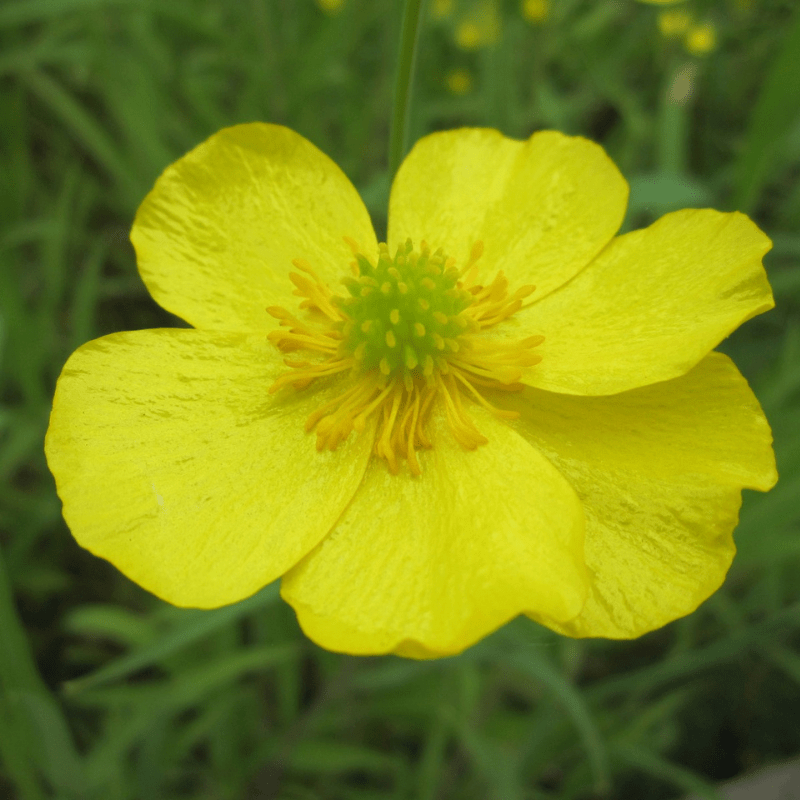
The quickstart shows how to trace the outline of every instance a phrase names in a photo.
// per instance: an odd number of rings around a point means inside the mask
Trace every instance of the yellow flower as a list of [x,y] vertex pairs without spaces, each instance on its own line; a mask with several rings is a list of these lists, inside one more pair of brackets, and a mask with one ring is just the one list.
[[549,13],[549,0],[522,0],[521,5],[521,12],[524,19],[531,23],[536,24],[545,20]]
[[456,45],[463,50],[475,50],[490,46],[498,41],[500,37],[502,24],[497,5],[495,0],[480,0],[466,7],[460,17],[456,26],[454,36]]
[[325,12],[332,15],[338,14],[342,9],[344,5],[344,0],[316,0],[318,7]]
[[666,10],[659,13],[658,20],[658,25],[660,33],[666,38],[680,37],[687,32],[692,24],[692,15],[687,11],[680,9],[678,10]]
[[682,38],[685,49],[693,55],[702,56],[714,50],[716,46],[716,29],[712,22],[704,22],[696,23],[692,14],[688,11],[681,9],[661,11],[658,16],[658,25],[660,33],[666,38]]
[[714,50],[716,46],[716,30],[713,24],[709,22],[704,22],[692,26],[687,33],[684,42],[687,51],[698,56],[706,55]]
[[467,69],[461,68],[457,68],[449,71],[446,77],[446,86],[451,93],[457,95],[465,95],[472,91],[473,85],[473,81],[471,73]]
[[771,243],[744,214],[691,209],[666,215],[648,228],[614,238],[627,207],[627,184],[599,145],[547,131],[517,142],[485,128],[435,133],[418,141],[395,177],[389,205],[388,247],[378,243],[365,207],[347,177],[310,142],[280,125],[248,124],[222,130],[165,170],[137,213],[132,233],[142,277],[156,302],[194,327],[116,333],[85,344],[70,357],[58,382],[45,449],[75,539],[153,593],[177,605],[207,608],[238,601],[283,575],[282,591],[309,637],[333,651],[431,657],[457,653],[521,613],[567,636],[635,637],[690,612],[721,585],[730,564],[742,486],[767,491],[776,480],[770,430],[757,401],[732,361],[711,350],[743,321],[774,306],[761,260]]
[[454,9],[454,0],[433,0],[431,7],[431,14],[434,20],[438,20],[446,18],[452,14]]

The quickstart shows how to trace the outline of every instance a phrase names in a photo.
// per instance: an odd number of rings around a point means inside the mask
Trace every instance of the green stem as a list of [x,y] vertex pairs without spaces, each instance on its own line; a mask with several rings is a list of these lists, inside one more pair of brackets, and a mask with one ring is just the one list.
[[400,48],[395,86],[389,149],[389,176],[393,179],[407,150],[409,114],[416,57],[418,36],[423,0],[405,0],[400,41]]

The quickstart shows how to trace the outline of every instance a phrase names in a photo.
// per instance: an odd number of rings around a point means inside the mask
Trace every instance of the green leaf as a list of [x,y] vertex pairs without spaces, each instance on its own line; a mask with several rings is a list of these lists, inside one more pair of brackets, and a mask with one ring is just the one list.
[[652,776],[668,783],[683,791],[693,792],[705,800],[726,800],[715,786],[696,773],[667,760],[655,753],[639,746],[619,744],[614,746],[613,751],[614,755],[624,763]]
[[552,690],[571,719],[578,732],[589,759],[594,779],[595,791],[602,793],[610,786],[610,772],[608,755],[605,744],[582,693],[552,666],[545,658],[533,653],[513,655],[507,659],[507,663],[545,685]]
[[279,586],[277,582],[266,587],[254,595],[236,604],[213,610],[182,610],[177,612],[175,624],[159,638],[87,676],[65,684],[65,691],[70,694],[77,694],[107,682],[125,677],[158,663],[169,656],[186,648],[198,641],[250,614],[263,609],[278,601],[279,595]]
[[737,162],[736,181],[732,207],[748,213],[753,210],[780,152],[781,145],[800,111],[800,8],[798,8],[763,84],[751,116],[744,149]]

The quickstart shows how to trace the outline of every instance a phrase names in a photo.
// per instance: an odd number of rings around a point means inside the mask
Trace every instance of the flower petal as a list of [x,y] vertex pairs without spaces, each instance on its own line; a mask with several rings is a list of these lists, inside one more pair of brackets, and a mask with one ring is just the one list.
[[456,654],[524,610],[566,623],[580,611],[586,594],[586,576],[582,561],[583,514],[573,490],[548,461],[507,426],[477,408],[470,412],[489,443],[469,453],[456,443],[441,416],[433,419],[434,450],[421,453],[423,475],[417,479],[405,472],[392,476],[382,461],[374,459],[358,492],[329,537],[284,577],[281,595],[294,607],[305,633],[323,647],[356,654],[393,652],[419,658]]
[[275,327],[264,308],[278,304],[294,309],[298,302],[288,277],[292,259],[303,258],[333,287],[347,271],[353,255],[341,237],[350,236],[366,248],[378,247],[369,216],[355,188],[335,163],[302,136],[277,124],[250,123],[221,130],[165,170],[139,208],[131,234],[141,275],[155,301],[196,327],[232,330],[263,330]]
[[560,290],[518,312],[503,333],[544,334],[545,342],[538,350],[544,360],[524,377],[526,383],[551,391],[590,395],[611,394],[677,377],[687,372],[743,322],[775,305],[761,260],[772,242],[744,215],[704,209],[680,211],[666,215],[649,227],[617,238],[582,272]]
[[287,390],[272,397],[267,390],[278,374],[286,371],[275,348],[259,336],[167,329],[113,334],[82,346],[69,358],[58,383],[45,449],[63,504],[65,518],[79,544],[111,562],[147,590],[176,605],[209,608],[241,600],[284,573],[326,535],[360,483],[371,449],[373,436],[353,436],[335,452],[316,452],[313,434],[304,433],[304,420],[333,390]]
[[523,414],[513,425],[533,445],[541,449],[571,483],[581,499],[586,515],[586,562],[592,576],[592,592],[580,616],[563,624],[546,622],[549,627],[572,636],[636,637],[691,612],[722,584],[735,551],[731,533],[737,523],[742,486],[767,491],[777,480],[769,426],[747,383],[728,357],[714,352],[683,377],[609,397],[571,397],[527,388],[522,397],[509,398],[507,404]]
[[538,132],[525,141],[512,140],[491,129],[463,129],[432,134],[419,140],[400,167],[392,188],[389,211],[389,244],[392,249],[409,237],[416,242],[424,238],[432,248],[441,247],[463,266],[475,241],[483,241],[485,249],[479,264],[483,275],[493,278],[497,270],[504,270],[514,289],[530,283],[537,285],[535,297],[542,297],[567,281],[587,264],[613,237],[624,218],[628,194],[627,183],[600,146],[580,137],[568,137],[553,131]]

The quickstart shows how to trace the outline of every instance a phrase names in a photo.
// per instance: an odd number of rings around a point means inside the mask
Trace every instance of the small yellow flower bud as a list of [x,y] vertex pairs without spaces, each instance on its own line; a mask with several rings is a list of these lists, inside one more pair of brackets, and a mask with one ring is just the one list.
[[521,5],[521,14],[525,20],[533,24],[537,24],[542,22],[548,17],[549,11],[549,0],[522,0]]
[[700,56],[708,54],[716,48],[716,30],[713,24],[709,22],[694,25],[688,32],[684,41],[684,44],[688,52]]
[[446,80],[446,84],[447,88],[452,94],[462,96],[472,91],[473,85],[473,80],[469,71],[463,68],[457,68],[447,73]]

